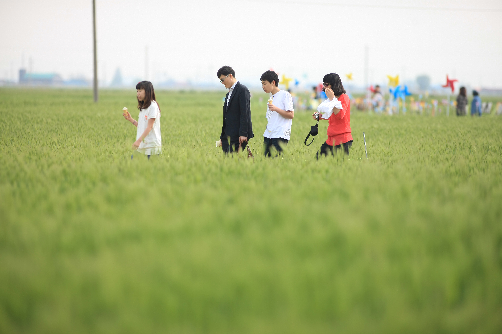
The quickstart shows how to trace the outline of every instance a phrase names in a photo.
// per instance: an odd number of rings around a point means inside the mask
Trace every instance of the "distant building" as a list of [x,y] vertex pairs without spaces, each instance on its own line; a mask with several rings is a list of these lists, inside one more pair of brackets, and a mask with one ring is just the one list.
[[61,76],[55,73],[49,73],[45,74],[39,73],[27,73],[25,69],[19,69],[19,85],[28,85],[47,86],[62,85],[63,83]]
[[92,86],[92,85],[91,81],[83,77],[74,77],[76,78],[71,78],[68,80],[64,81],[64,85],[66,86],[73,87],[88,87]]

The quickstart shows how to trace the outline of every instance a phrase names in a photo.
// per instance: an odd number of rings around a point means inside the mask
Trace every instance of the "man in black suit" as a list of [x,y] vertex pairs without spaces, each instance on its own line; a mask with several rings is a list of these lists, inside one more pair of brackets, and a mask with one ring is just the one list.
[[[221,82],[229,91],[226,96],[223,108],[223,122],[222,131],[220,137],[220,141],[222,148],[225,153],[232,152],[245,149],[249,139],[253,138],[250,104],[250,93],[246,86],[242,85],[235,77],[235,72],[230,66],[223,66],[217,71],[217,75]],[[230,145],[228,140],[230,138]]]

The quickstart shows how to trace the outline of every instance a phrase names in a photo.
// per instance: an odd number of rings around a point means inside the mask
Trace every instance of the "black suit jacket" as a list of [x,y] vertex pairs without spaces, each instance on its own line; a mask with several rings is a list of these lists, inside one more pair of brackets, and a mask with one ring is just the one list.
[[223,124],[220,139],[226,140],[228,136],[235,141],[240,136],[244,136],[249,139],[254,137],[252,129],[250,102],[250,93],[247,87],[237,82],[232,93],[227,108],[228,92],[226,96],[223,108]]

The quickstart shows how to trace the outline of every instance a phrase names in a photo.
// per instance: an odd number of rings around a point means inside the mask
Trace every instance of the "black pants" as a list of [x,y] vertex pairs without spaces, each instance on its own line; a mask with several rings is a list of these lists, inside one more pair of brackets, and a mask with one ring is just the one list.
[[[227,138],[223,139],[221,139],[222,143],[222,148],[223,152],[228,153],[238,152],[239,148],[239,137],[235,138],[230,138],[230,145]],[[247,141],[240,144],[240,148],[242,152],[246,147],[248,142]]]
[[285,139],[281,138],[270,138],[264,137],[264,155],[267,157],[271,157],[271,152],[270,150],[272,146],[275,147],[276,151],[277,151],[277,155],[281,154],[283,150],[281,146],[287,144],[289,141]]
[[[351,140],[347,142],[340,145],[338,145],[334,146],[335,150],[335,154],[343,146],[344,153],[349,156],[349,150],[352,145],[353,141]],[[324,155],[327,156],[328,149],[330,151],[331,155],[334,155],[333,148],[334,147],[329,145],[325,142],[321,145],[320,151],[320,155]],[[319,157],[319,152],[317,152],[316,157],[317,160]]]

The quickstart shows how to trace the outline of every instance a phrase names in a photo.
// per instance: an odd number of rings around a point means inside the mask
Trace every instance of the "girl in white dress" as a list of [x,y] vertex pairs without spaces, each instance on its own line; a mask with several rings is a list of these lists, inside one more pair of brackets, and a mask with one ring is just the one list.
[[149,159],[152,154],[161,154],[161,143],[160,120],[161,113],[159,105],[156,101],[154,89],[152,83],[148,81],[141,81],[136,85],[138,105],[137,107],[140,111],[138,117],[138,121],[134,120],[126,109],[123,114],[124,118],[132,123],[137,129],[136,141],[133,144],[133,149],[148,156]]

